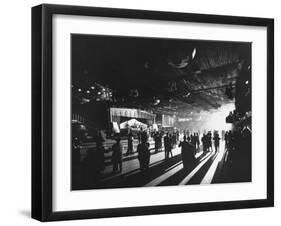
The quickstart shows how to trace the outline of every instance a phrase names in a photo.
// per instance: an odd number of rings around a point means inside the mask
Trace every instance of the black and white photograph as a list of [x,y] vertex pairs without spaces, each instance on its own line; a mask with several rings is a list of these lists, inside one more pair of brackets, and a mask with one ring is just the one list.
[[[49,221],[120,217],[268,207],[274,206],[274,18],[268,18],[233,14],[218,10],[217,4],[212,14],[204,14],[197,10],[165,8],[157,10],[150,6],[146,9],[136,9],[119,5],[115,8],[93,6],[43,4],[32,7],[32,69],[32,108],[31,203],[31,217],[40,221]],[[212,221],[232,224],[227,213],[224,218],[210,212],[208,220],[200,222],[205,225]],[[247,211],[248,223],[261,214],[257,211]],[[197,214],[189,214],[188,222],[199,222]],[[15,139],[17,135],[16,131],[10,135]]]
[[252,42],[245,42],[139,37],[82,34],[72,33],[71,39],[71,107],[71,190],[105,189],[168,186],[208,185],[222,183],[252,182],[252,102],[251,86],[252,82]]

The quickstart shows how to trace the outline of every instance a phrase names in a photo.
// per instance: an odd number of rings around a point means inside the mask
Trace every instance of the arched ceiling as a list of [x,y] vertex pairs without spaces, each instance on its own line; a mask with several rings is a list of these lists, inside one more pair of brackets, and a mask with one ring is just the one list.
[[[74,87],[78,89],[86,90],[93,84],[97,83],[112,90],[113,95],[112,104],[116,106],[122,106],[138,108],[149,110],[156,112],[170,114],[177,114],[184,116],[197,112],[218,108],[224,104],[232,102],[234,100],[227,95],[226,90],[234,92],[230,87],[234,87],[239,70],[239,66],[243,65],[250,65],[251,61],[251,43],[206,41],[146,38],[120,37],[106,36],[72,35],[72,79]],[[93,94],[92,98],[95,100],[96,96]]]

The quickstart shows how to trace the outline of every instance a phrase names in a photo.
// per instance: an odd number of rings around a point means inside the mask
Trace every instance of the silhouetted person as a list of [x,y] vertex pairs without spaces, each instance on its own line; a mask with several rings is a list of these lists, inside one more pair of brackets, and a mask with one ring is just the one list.
[[209,131],[207,135],[207,140],[206,138],[207,142],[207,147],[208,151],[212,151],[213,150],[212,145],[212,135],[210,131]]
[[164,138],[164,146],[165,158],[166,160],[168,152],[169,146],[169,135],[167,132]]
[[162,146],[162,135],[160,131],[157,131],[154,136],[153,139],[154,137],[155,145],[155,153],[156,153],[160,150],[161,152]]
[[134,138],[132,133],[131,131],[128,135],[128,148],[126,154],[127,155],[134,153],[133,152],[133,144]]
[[216,132],[213,138],[214,142],[215,150],[217,152],[219,147],[220,141],[221,137],[220,139],[218,132],[217,134]]
[[178,130],[176,132],[176,142],[180,141],[179,140],[179,138],[180,134]]
[[191,143],[195,148],[196,146],[196,137],[195,132],[191,137]]
[[98,148],[103,147],[104,147],[104,143],[106,139],[106,137],[105,133],[101,130],[97,131],[97,133],[95,139],[96,145]]
[[155,153],[157,153],[159,149],[159,132],[156,132],[153,137],[154,138],[155,146]]
[[143,171],[149,168],[150,157],[149,144],[149,142],[148,144],[144,138],[139,145],[138,143],[137,149],[139,162],[140,166],[140,170]]
[[162,134],[163,133],[159,132],[157,137],[158,143],[158,147],[161,152],[162,149]]
[[172,141],[172,147],[174,148],[177,142],[177,136],[175,132],[174,131],[171,137]]
[[199,133],[197,133],[196,136],[196,145],[197,147],[195,148],[199,149],[200,145]]
[[190,136],[190,141],[188,141],[192,144],[194,144],[194,138],[192,134]]
[[206,153],[207,151],[207,139],[208,139],[206,134],[203,134],[202,139],[201,137],[201,141],[203,146],[203,153]]
[[72,170],[72,186],[76,186],[80,184],[81,183],[80,179],[81,175],[81,170],[80,153],[80,142],[77,136],[72,139],[72,157],[71,155],[72,164],[71,168]]
[[143,141],[148,142],[148,138],[149,138],[147,131],[143,131],[141,135],[141,140],[145,140]]
[[71,159],[72,157],[72,167],[73,171],[76,167],[79,167],[80,163],[80,142],[78,138],[76,137],[74,137],[72,143],[72,154]]
[[184,136],[183,141],[177,146],[180,147],[181,147],[181,152],[183,164],[185,168],[186,168],[189,163],[193,163],[195,160],[194,153],[193,155],[194,151],[194,147],[191,143],[187,142],[186,136]]
[[226,131],[224,136],[225,144],[225,148],[229,148],[228,147],[229,138],[228,131]]
[[229,130],[228,135],[228,149],[231,150],[234,148],[234,136],[231,130],[230,132]]
[[84,160],[82,164],[83,164],[83,172],[81,176],[85,179],[83,183],[87,188],[96,187],[98,186],[101,178],[101,172],[104,168],[104,154],[103,150],[99,147],[92,147],[87,149],[87,155]]
[[138,142],[141,143],[142,136],[143,130],[143,128],[141,127],[139,132],[138,133]]
[[168,141],[168,145],[167,148],[168,146],[167,153],[167,157],[168,159],[171,153],[171,157],[173,157],[172,152],[173,142],[173,138],[171,134],[170,133]]
[[120,138],[118,138],[120,137],[116,138],[116,142],[112,147],[112,158],[113,168],[113,172],[116,172],[118,169],[119,167],[119,171],[122,172],[122,146],[120,142]]

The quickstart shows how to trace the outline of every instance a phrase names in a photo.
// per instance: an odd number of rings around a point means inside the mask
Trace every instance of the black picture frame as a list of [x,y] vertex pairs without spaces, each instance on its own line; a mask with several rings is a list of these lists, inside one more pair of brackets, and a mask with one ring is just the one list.
[[[149,11],[125,9],[103,8],[75,6],[55,5],[43,4],[32,8],[32,218],[42,221],[49,221],[94,218],[114,217],[142,215],[202,211],[235,209],[265,207],[274,206],[274,19],[260,18],[227,16],[195,14],[171,12]],[[242,201],[234,201],[187,204],[176,204],[156,206],[133,207],[127,208],[115,208],[74,211],[53,212],[52,207],[52,202],[53,198],[52,193],[52,113],[53,109],[52,96],[52,19],[54,14],[92,16],[119,18],[173,21],[235,25],[259,26],[267,28],[267,198],[263,199]]]

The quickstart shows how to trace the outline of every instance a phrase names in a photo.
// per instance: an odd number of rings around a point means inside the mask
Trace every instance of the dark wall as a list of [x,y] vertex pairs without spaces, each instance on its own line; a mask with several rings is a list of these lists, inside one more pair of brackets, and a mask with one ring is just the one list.
[[109,116],[109,104],[105,103],[99,103],[95,102],[95,103],[75,104],[72,105],[72,115],[73,113],[77,113],[79,114],[86,119],[86,124],[89,124],[87,125],[96,129],[109,129],[109,121],[110,123]]

